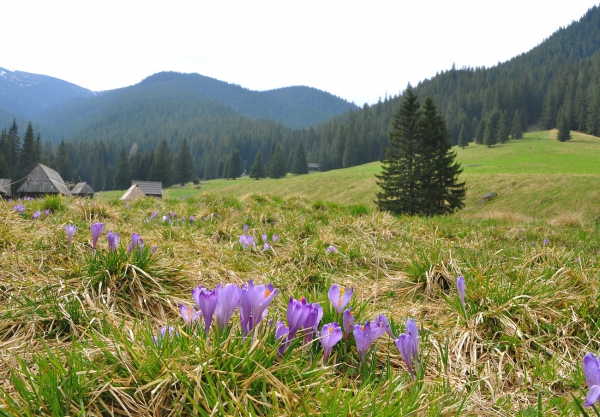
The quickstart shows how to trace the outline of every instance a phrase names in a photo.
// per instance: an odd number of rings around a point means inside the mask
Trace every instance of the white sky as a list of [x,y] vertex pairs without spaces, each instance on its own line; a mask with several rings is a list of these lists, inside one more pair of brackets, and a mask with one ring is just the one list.
[[1,0],[3,18],[0,27],[0,67],[53,76],[96,91],[118,88],[134,84],[159,71],[195,72],[255,90],[264,90],[294,85],[306,85],[327,91],[358,104],[375,102],[386,93],[393,95],[404,89],[409,81],[414,84],[452,66],[492,66],[531,49],[557,30],[580,18],[595,3],[591,0],[400,0],[392,1],[362,0],[330,1],[326,0],[268,1],[97,0]]

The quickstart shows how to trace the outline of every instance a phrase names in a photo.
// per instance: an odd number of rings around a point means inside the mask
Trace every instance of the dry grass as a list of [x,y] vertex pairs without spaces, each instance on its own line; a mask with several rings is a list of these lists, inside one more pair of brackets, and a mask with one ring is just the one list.
[[[188,200],[139,200],[128,210],[120,202],[65,201],[62,209],[41,220],[32,220],[29,215],[40,202],[29,202],[26,217],[17,214],[10,203],[0,202],[0,361],[1,411],[14,416],[31,409],[15,381],[15,374],[29,381],[44,377],[45,392],[54,392],[47,371],[53,363],[77,373],[79,383],[67,408],[74,414],[87,405],[89,415],[249,415],[324,415],[336,404],[347,404],[353,410],[336,415],[373,415],[373,397],[380,415],[535,415],[576,414],[571,394],[580,399],[585,382],[579,365],[585,352],[598,350],[598,278],[600,274],[598,228],[574,214],[557,222],[543,222],[515,213],[494,210],[465,219],[446,217],[429,219],[396,217],[380,212],[357,214],[353,208],[306,200],[296,195],[281,197],[256,193],[238,199],[207,194]],[[422,327],[422,381],[412,384],[398,350],[387,335],[378,342],[373,380],[365,380],[358,370],[355,347],[335,350],[336,367],[315,366],[309,357],[320,354],[317,344],[280,360],[274,354],[272,329],[265,325],[251,346],[232,334],[222,345],[185,335],[163,350],[153,348],[151,337],[162,325],[177,325],[183,335],[177,305],[181,302],[191,305],[190,288],[228,282],[241,284],[251,278],[260,283],[272,282],[280,291],[268,313],[273,322],[283,316],[291,294],[327,305],[326,291],[332,282],[355,287],[353,303],[359,322],[385,313],[398,335],[410,316]],[[130,234],[139,231],[147,246],[159,245],[152,263],[145,267],[128,256],[116,263],[92,254],[89,224],[101,220],[109,229],[121,233],[121,246],[127,246]],[[258,242],[262,232],[282,236],[269,252],[241,250],[238,240],[245,223]],[[176,211],[177,217],[194,215],[196,223],[147,221],[156,209],[161,215]],[[467,305],[465,318],[454,287],[458,274],[467,280]],[[78,227],[70,253],[67,248],[63,226],[70,221]],[[105,237],[100,238],[98,254],[107,253]],[[339,249],[340,254],[325,254],[330,243]],[[49,408],[40,406],[37,415],[53,415]],[[336,317],[327,312],[325,319],[333,321]]]

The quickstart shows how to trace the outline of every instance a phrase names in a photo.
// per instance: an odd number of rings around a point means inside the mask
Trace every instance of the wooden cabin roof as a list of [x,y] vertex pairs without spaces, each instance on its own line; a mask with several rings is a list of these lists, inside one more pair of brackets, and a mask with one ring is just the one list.
[[87,182],[80,182],[71,190],[71,194],[76,195],[91,195],[95,194],[94,190],[91,187]]
[[17,192],[22,193],[49,194],[57,194],[59,193],[71,196],[71,193],[58,173],[52,169],[39,163],[20,185]]
[[162,182],[158,181],[148,181],[132,180],[132,185],[138,185],[144,193],[145,195],[150,196],[154,196],[162,198]]
[[12,197],[11,180],[9,179],[0,179],[0,194],[1,194],[7,197]]
[[124,194],[120,199],[121,200],[133,200],[138,198],[142,198],[146,196],[139,185],[140,184],[133,184]]

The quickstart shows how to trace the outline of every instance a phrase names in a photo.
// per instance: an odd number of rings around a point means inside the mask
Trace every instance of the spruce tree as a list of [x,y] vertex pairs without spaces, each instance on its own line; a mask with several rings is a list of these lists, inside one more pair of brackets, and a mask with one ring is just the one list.
[[183,185],[188,182],[192,181],[195,177],[194,172],[193,160],[188,144],[186,137],[183,142],[176,157],[175,172],[175,182]]
[[487,147],[492,147],[495,143],[496,145],[497,132],[494,128],[494,126],[491,120],[487,120],[489,121],[486,121],[485,126],[483,138],[483,144],[489,146]]
[[277,179],[284,177],[287,173],[287,165],[285,156],[281,145],[276,144],[271,155],[270,156],[268,164],[268,177]]
[[231,175],[231,178],[235,179],[239,177],[243,174],[243,165],[239,151],[236,148],[232,153],[230,157],[230,167],[229,167]]
[[499,120],[498,127],[498,132],[497,130],[498,137],[497,139],[498,143],[503,143],[507,142],[509,138],[510,128],[508,121],[508,116],[507,118],[506,112],[503,112]]
[[115,189],[120,190],[124,190],[128,189],[131,185],[131,172],[129,159],[126,151],[124,147],[122,147],[117,164],[114,176],[113,184]]
[[389,132],[389,147],[385,151],[386,159],[382,161],[382,172],[376,176],[378,185],[383,190],[377,193],[376,205],[382,210],[386,210],[396,214],[419,214],[421,208],[419,200],[421,173],[421,164],[418,153],[418,146],[422,132],[421,125],[421,114],[419,100],[410,87],[406,91],[403,102],[397,114],[392,121],[393,132]]
[[252,166],[249,174],[250,178],[257,179],[264,178],[266,177],[266,173],[263,161],[261,152],[259,151],[256,156]]
[[458,137],[458,146],[464,149],[465,147],[469,146],[469,140],[466,131],[465,125],[463,124],[460,129]]
[[475,131],[474,137],[477,144],[483,144],[484,135],[486,124],[486,123],[483,117],[479,122]]
[[558,114],[557,126],[558,130],[557,135],[557,139],[561,142],[569,141],[571,139],[571,135],[570,124],[563,108],[561,107]]
[[33,129],[31,122],[28,125],[24,138],[22,147],[19,154],[19,167],[18,178],[22,178],[28,175],[33,169],[39,161],[36,150],[35,137]]
[[513,118],[511,129],[511,135],[513,139],[522,139],[523,137],[523,131],[521,118],[519,114],[518,110],[515,110],[515,114]]
[[390,211],[395,214],[430,215],[450,213],[464,206],[465,183],[458,183],[458,176],[462,171],[459,164],[455,163],[455,153],[451,151],[450,137],[443,119],[429,96],[421,112],[418,98],[410,86],[406,91],[401,107],[392,121],[393,131],[389,133],[389,148],[385,150],[386,158],[382,163],[382,173],[376,176],[382,191],[377,193],[376,203],[380,209]]
[[18,164],[18,159],[21,148],[21,143],[20,137],[18,131],[18,127],[16,123],[16,119],[13,119],[13,123],[10,128],[8,132],[7,140],[8,144],[8,151],[5,155],[6,160],[9,165],[12,179],[19,179],[22,177],[17,177],[19,173]]
[[151,166],[149,177],[150,181],[161,181],[164,188],[171,186],[173,183],[173,177],[172,156],[166,140],[162,140],[160,143]]
[[293,158],[290,171],[292,174],[299,175],[308,174],[308,162],[306,153],[303,142],[302,140],[299,140],[293,154]]
[[67,146],[64,141],[61,141],[57,149],[55,166],[58,173],[60,174],[64,181],[73,181],[74,177],[73,168],[71,160],[67,150]]

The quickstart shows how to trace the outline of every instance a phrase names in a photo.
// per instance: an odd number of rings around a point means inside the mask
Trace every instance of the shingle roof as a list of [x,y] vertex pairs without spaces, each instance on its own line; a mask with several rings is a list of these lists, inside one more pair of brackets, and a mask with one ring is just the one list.
[[87,182],[80,182],[71,190],[71,194],[76,195],[93,195],[95,192]]
[[11,183],[11,179],[0,179],[0,194],[3,194],[9,197],[12,197]]
[[56,171],[42,164],[38,164],[22,183],[16,192],[23,193],[56,194],[61,193],[70,196],[71,194],[61,177]]
[[162,197],[162,182],[158,181],[146,181],[132,180],[132,185],[138,185],[144,193],[145,195],[150,196],[155,196]]

